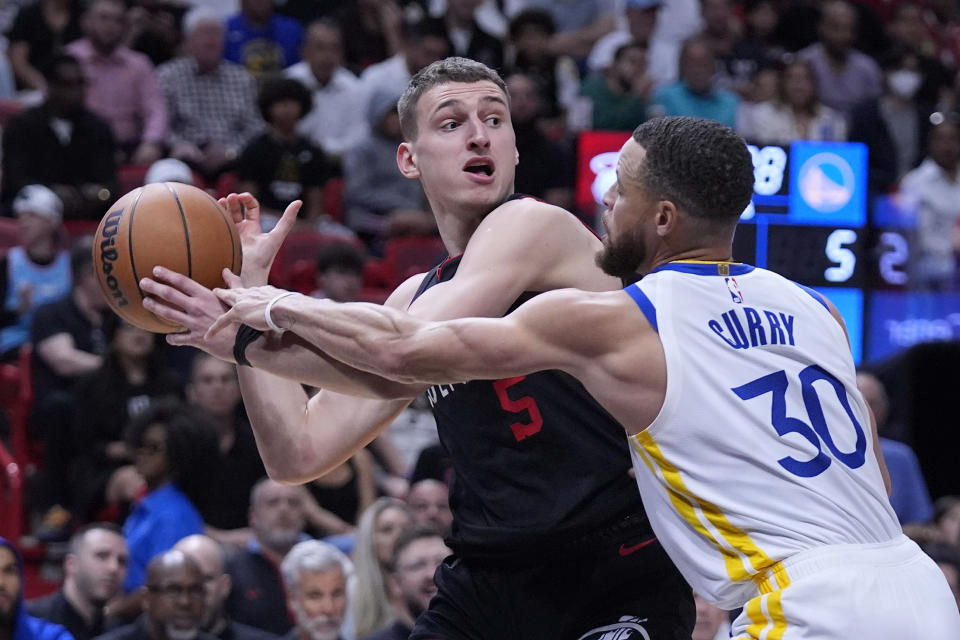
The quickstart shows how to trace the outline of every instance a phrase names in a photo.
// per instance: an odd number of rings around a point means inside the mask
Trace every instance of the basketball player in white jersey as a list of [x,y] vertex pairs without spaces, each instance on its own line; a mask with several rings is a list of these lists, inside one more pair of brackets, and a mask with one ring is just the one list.
[[901,530],[887,497],[885,472],[871,415],[856,387],[855,372],[842,320],[833,305],[816,293],[768,271],[731,261],[732,232],[753,191],[753,163],[741,138],[716,122],[687,118],[665,118],[642,124],[621,150],[616,183],[605,196],[607,239],[597,262],[611,275],[646,274],[639,283],[614,292],[557,291],[540,294],[505,318],[428,322],[386,307],[315,300],[266,287],[216,291],[231,308],[210,330],[240,321],[264,330],[270,322],[293,332],[342,362],[403,382],[446,383],[520,375],[556,368],[572,373],[628,431],[640,493],[661,542],[694,590],[725,610],[743,606],[731,634],[738,639],[953,640],[960,637],[960,615],[941,571]]

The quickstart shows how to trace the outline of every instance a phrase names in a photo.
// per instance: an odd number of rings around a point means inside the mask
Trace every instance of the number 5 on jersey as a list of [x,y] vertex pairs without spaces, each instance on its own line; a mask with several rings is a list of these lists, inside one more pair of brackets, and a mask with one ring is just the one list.
[[515,438],[519,442],[539,432],[543,424],[542,416],[534,398],[530,396],[523,396],[512,400],[507,393],[508,388],[524,380],[526,375],[494,381],[493,385],[502,408],[506,411],[513,413],[519,413],[526,412],[529,416],[529,423],[517,422],[510,425]]

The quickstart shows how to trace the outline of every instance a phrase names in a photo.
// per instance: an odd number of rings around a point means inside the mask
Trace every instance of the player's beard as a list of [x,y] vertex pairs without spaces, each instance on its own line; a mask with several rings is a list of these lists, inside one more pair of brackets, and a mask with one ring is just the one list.
[[604,247],[596,254],[595,263],[607,274],[628,281],[635,281],[638,277],[638,269],[646,257],[646,251],[641,237],[636,232],[631,232],[615,241],[609,233],[603,240]]

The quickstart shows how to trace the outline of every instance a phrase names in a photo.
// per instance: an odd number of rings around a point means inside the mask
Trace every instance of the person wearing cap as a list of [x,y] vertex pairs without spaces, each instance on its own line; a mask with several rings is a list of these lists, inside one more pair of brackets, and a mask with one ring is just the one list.
[[150,184],[168,182],[173,182],[194,185],[194,179],[193,173],[189,166],[181,160],[174,158],[162,158],[151,164],[145,175],[144,184]]
[[61,248],[58,235],[61,229],[63,203],[48,187],[36,184],[27,186],[20,190],[13,202],[13,210],[17,217],[21,244],[13,247],[0,259],[0,300],[4,301],[0,314],[0,355],[3,362],[17,360],[21,348],[29,339],[30,323],[34,309],[42,304],[59,300],[69,295],[71,287],[70,261],[68,252]]

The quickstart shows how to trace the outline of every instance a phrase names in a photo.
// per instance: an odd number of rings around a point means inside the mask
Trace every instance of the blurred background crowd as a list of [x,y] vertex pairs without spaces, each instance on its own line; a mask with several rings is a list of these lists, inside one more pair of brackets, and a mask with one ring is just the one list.
[[[447,497],[450,469],[425,400],[405,411],[383,436],[334,471],[299,488],[266,481],[232,365],[165,342],[108,314],[92,270],[89,235],[113,200],[138,185],[168,180],[194,184],[218,196],[245,189],[260,199],[267,228],[293,198],[306,203],[270,274],[275,285],[339,301],[382,301],[395,285],[446,257],[419,183],[400,176],[394,157],[401,137],[395,105],[414,72],[451,54],[476,59],[498,70],[506,80],[519,153],[516,190],[572,210],[593,225],[595,211],[576,208],[578,141],[585,131],[631,131],[647,118],[673,114],[712,118],[736,128],[750,144],[786,146],[796,140],[863,142],[868,147],[870,196],[894,194],[916,212],[912,286],[929,291],[960,292],[960,118],[960,8],[955,0],[359,0],[7,0],[0,9],[4,54],[0,59],[0,301],[0,468],[0,533],[17,547],[0,544],[0,562],[22,562],[22,595],[53,594],[29,606],[35,615],[65,624],[78,640],[101,635],[175,640],[198,628],[219,637],[400,638],[432,594],[432,572],[446,551],[442,537],[451,520]],[[878,419],[894,484],[893,503],[906,529],[938,560],[960,600],[960,502],[957,475],[929,454],[930,432],[956,432],[951,388],[959,379],[956,339],[864,367],[859,382]],[[721,634],[727,614],[702,606],[698,640]]]

